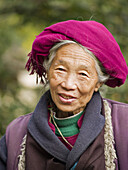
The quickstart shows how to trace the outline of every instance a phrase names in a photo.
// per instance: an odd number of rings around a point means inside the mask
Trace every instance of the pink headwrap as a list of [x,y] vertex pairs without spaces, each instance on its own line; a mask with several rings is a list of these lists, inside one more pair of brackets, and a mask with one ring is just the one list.
[[106,70],[106,71],[110,76],[109,80],[106,83],[107,86],[113,87],[122,85],[125,81],[128,73],[128,68],[126,64],[125,60],[122,54],[119,46],[112,35],[107,29],[106,27],[99,23],[95,21],[82,21],[70,20],[68,21],[60,22],[44,29],[44,31],[39,34],[34,41],[32,47],[32,51],[30,52],[28,61],[26,65],[28,72],[31,68],[32,69],[31,73],[32,75],[35,71],[39,76],[40,78],[45,77],[46,73],[46,71],[43,66],[43,60],[48,59],[49,51],[53,45],[61,40],[73,40],[88,48],[97,58],[102,64]]

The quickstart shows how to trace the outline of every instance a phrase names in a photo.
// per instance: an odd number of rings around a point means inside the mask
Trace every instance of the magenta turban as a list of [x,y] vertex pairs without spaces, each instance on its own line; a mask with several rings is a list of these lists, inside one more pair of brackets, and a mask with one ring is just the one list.
[[53,45],[61,40],[73,40],[88,48],[96,57],[102,64],[106,70],[106,71],[110,76],[109,80],[105,84],[111,87],[114,87],[122,85],[125,81],[128,73],[128,68],[126,64],[125,60],[122,54],[119,46],[112,35],[107,29],[106,27],[99,23],[95,21],[85,21],[67,20],[69,21],[60,22],[50,26],[44,29],[44,31],[39,34],[34,41],[32,46],[32,50],[29,54],[29,58],[26,67],[28,71],[31,69],[31,73],[32,75],[35,71],[42,79],[46,75],[46,71],[43,66],[43,61],[48,58],[49,52]]

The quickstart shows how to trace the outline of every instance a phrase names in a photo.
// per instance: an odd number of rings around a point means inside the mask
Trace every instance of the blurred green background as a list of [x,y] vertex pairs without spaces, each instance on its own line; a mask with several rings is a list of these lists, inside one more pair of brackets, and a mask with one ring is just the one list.
[[[70,19],[81,20],[94,20],[100,22],[106,26],[110,31],[118,42],[128,65],[128,1],[126,0],[86,0],[17,0],[1,0],[0,3],[0,137],[5,133],[6,126],[15,118],[19,116],[33,111],[36,105],[36,104],[43,92],[42,85],[36,85],[36,76],[29,76],[27,72],[24,68],[25,64],[27,60],[27,54],[30,52],[32,43],[35,38],[35,35],[38,35],[45,27],[57,22],[66,20]],[[119,101],[128,103],[128,79],[124,85],[115,89],[104,87],[104,96],[111,99]]]

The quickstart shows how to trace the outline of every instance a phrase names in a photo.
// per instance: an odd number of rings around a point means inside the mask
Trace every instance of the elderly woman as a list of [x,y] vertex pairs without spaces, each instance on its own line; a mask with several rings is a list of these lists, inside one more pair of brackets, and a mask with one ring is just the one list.
[[34,112],[18,118],[12,122],[10,124],[7,128],[5,136],[3,136],[0,142],[0,169],[15,170],[56,170],[54,169],[63,170],[73,169],[80,170],[84,169],[91,170],[112,170],[116,169],[125,170],[128,168],[128,137],[127,133],[128,127],[128,104],[125,104],[110,100],[104,99],[100,96],[99,89],[103,84],[113,87],[120,86],[125,82],[128,72],[128,68],[118,45],[110,32],[100,23],[93,21],[80,21],[71,20],[55,24],[47,28],[37,36],[33,44],[31,53],[29,55],[29,59],[26,65],[28,72],[31,68],[31,74],[36,72],[39,79],[40,76],[42,83],[49,84],[49,89],[41,98]]

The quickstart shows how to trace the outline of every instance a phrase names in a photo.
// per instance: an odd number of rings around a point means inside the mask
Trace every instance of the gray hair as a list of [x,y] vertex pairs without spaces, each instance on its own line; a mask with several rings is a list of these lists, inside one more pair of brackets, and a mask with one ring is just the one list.
[[87,52],[94,61],[95,62],[95,66],[98,76],[99,81],[100,83],[104,83],[109,79],[109,75],[106,73],[105,69],[102,65],[101,63],[90,50],[86,47],[85,47],[78,43],[74,41],[68,40],[60,40],[60,42],[59,42],[52,47],[50,51],[49,58],[49,59],[44,61],[44,66],[47,71],[48,71],[52,63],[52,61],[55,56],[58,49],[62,46],[68,44],[76,44],[83,48],[85,52]]

